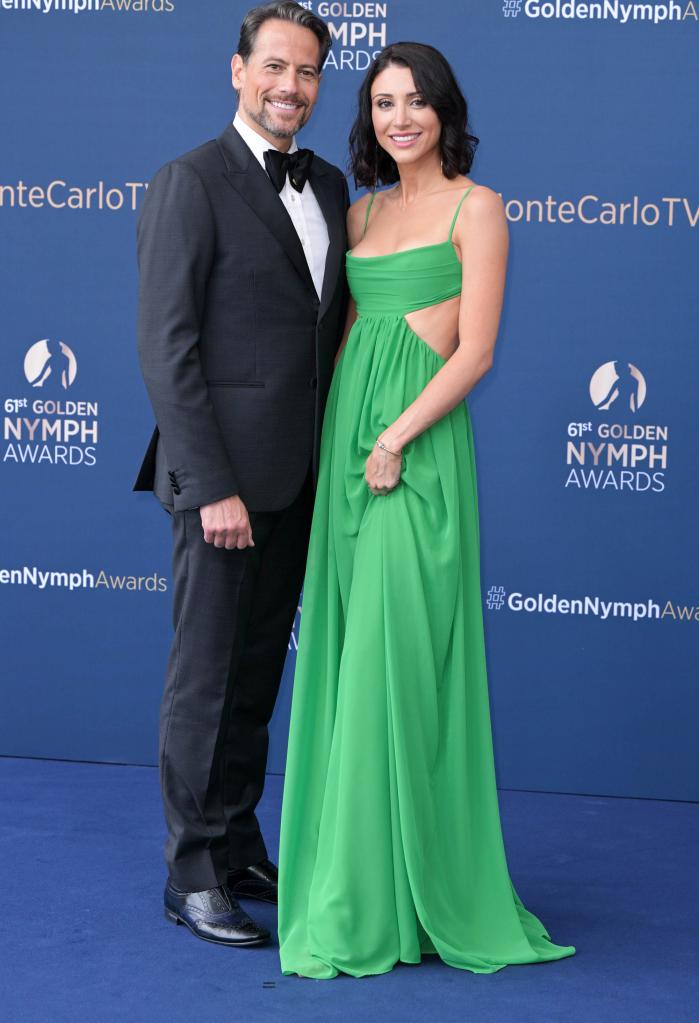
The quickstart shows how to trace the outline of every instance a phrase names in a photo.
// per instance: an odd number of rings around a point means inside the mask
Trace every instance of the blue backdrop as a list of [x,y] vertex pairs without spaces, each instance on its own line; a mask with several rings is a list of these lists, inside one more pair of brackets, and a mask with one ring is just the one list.
[[[499,783],[505,787],[687,799],[698,799],[696,638],[699,625],[696,531],[698,320],[696,240],[699,206],[696,180],[699,146],[694,120],[699,26],[694,3],[590,3],[483,0],[466,4],[391,0],[384,3],[306,3],[331,22],[335,42],[315,116],[302,141],[343,166],[357,90],[372,53],[386,42],[413,39],[435,44],[451,59],[471,105],[474,131],[482,138],[472,176],[502,193],[512,229],[508,290],[495,367],[471,398],[477,445],[482,521],[484,603]],[[164,161],[219,133],[235,109],[228,68],[246,2],[183,0],[1,0],[2,60],[0,203],[3,290],[0,392],[3,408],[0,594],[3,629],[0,754],[152,763],[156,754],[157,711],[170,632],[169,525],[153,498],[129,492],[153,420],[135,359],[135,219],[144,184]],[[270,770],[283,771],[293,651],[274,720]]]

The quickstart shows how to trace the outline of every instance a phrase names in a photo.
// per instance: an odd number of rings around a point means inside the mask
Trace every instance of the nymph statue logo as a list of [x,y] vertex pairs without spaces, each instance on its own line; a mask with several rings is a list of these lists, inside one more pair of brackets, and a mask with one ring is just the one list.
[[77,360],[72,350],[63,342],[56,342],[45,338],[31,346],[25,355],[24,364],[24,375],[33,388],[42,388],[46,391],[67,390],[71,387],[77,377]]
[[616,406],[615,411],[636,413],[644,403],[646,395],[646,382],[644,376],[635,365],[618,360],[614,360],[601,365],[592,376],[589,387],[590,398],[598,411],[607,411],[612,405]]

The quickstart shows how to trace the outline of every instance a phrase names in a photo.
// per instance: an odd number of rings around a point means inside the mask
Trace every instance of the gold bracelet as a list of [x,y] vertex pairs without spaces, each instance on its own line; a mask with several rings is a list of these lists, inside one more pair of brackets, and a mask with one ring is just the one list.
[[377,438],[376,445],[382,450],[396,457],[402,457],[402,453],[398,453],[390,450],[384,444],[381,440]]

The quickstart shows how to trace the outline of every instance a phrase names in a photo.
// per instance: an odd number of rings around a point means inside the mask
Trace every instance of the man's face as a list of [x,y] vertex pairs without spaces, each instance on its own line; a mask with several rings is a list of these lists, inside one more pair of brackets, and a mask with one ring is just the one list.
[[259,29],[253,51],[246,64],[237,53],[231,62],[233,86],[239,93],[239,113],[247,123],[256,128],[272,145],[286,149],[294,136],[309,119],[317,98],[320,78],[319,70],[320,44],[313,31],[295,24],[276,19],[268,19]]

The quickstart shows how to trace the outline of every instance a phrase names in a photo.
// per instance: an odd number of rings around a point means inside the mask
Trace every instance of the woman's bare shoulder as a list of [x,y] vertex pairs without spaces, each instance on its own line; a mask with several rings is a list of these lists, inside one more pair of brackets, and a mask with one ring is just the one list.
[[471,189],[463,205],[464,212],[476,218],[489,217],[502,215],[504,218],[504,204],[500,194],[489,187],[469,179]]
[[367,192],[353,203],[349,208],[347,214],[347,230],[350,247],[353,247],[363,235],[367,212],[373,193]]
[[348,211],[348,217],[355,219],[364,215],[373,194],[373,192],[367,192],[352,203]]
[[460,246],[477,245],[483,251],[487,251],[483,246],[495,246],[496,250],[506,253],[508,245],[508,230],[504,204],[500,195],[488,186],[471,182],[472,188],[461,205],[453,231],[453,241]]

